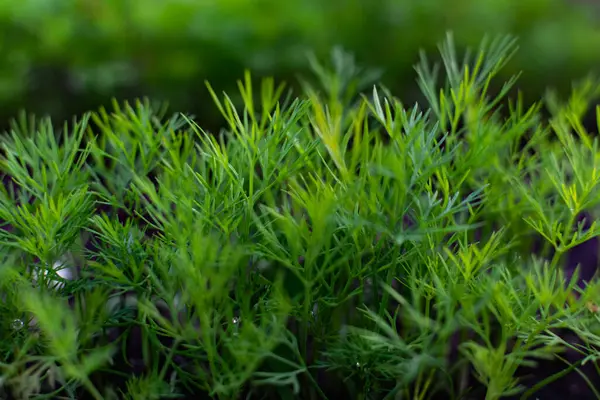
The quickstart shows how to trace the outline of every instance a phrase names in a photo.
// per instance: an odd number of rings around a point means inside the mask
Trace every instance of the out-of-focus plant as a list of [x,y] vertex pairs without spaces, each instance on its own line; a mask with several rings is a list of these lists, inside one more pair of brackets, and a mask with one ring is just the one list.
[[206,108],[202,83],[206,78],[216,87],[233,91],[230,83],[247,67],[257,75],[288,79],[297,73],[307,71],[306,52],[315,52],[320,59],[338,45],[356,55],[361,64],[385,67],[384,84],[404,93],[412,87],[412,66],[421,48],[435,54],[437,44],[449,29],[454,31],[458,48],[476,44],[484,33],[519,35],[523,49],[501,73],[500,78],[505,80],[517,71],[524,71],[525,77],[520,84],[528,86],[533,101],[548,84],[567,88],[572,79],[597,66],[599,59],[594,49],[600,46],[600,38],[595,21],[585,7],[567,0],[493,0],[482,2],[467,0],[342,0],[297,0],[281,2],[271,0],[171,1],[25,0],[18,2],[6,2],[0,6],[0,46],[2,57],[0,65],[0,103],[5,121],[21,108],[65,118],[108,103],[109,98],[148,96],[170,102],[175,108],[201,116],[205,124],[217,124],[217,116]]

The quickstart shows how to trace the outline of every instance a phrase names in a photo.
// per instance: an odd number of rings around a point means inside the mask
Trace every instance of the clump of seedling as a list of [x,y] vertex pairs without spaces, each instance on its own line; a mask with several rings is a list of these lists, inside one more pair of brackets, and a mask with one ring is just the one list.
[[306,80],[300,97],[285,96],[285,87],[265,78],[258,89],[248,73],[239,84],[242,105],[208,88],[227,125],[221,132],[207,132],[188,115],[167,116],[163,107],[144,101],[102,109],[58,130],[48,121],[21,116],[3,141],[0,168],[5,184],[0,191],[0,350],[0,388],[4,397],[24,399],[302,398],[307,399],[495,399],[564,396],[598,398],[598,284],[595,279],[600,228],[596,220],[600,202],[598,141],[580,122],[600,89],[591,79],[581,82],[565,102],[550,94],[545,103],[526,106],[520,96],[510,97],[516,78],[499,87],[493,79],[517,48],[512,38],[484,40],[480,48],[459,61],[451,37],[440,47],[446,81],[438,86],[439,65],[431,65],[424,56],[416,69],[425,102],[408,107],[381,86],[369,86],[377,73],[358,68],[351,57],[336,49],[332,68],[314,62],[317,81]]

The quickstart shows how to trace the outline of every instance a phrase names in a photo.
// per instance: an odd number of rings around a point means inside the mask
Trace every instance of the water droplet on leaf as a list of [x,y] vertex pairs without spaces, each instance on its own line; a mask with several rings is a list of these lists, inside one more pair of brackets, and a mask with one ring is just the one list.
[[15,319],[11,324],[11,328],[14,330],[19,330],[23,328],[24,324],[24,322],[20,319]]

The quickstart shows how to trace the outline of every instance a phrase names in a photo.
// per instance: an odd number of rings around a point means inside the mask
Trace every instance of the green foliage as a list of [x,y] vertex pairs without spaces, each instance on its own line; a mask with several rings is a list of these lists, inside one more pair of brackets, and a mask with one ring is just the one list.
[[[441,48],[446,75],[444,86],[435,84],[435,67],[423,58],[417,69],[420,85],[429,104],[407,107],[380,85],[360,95],[358,90],[373,77],[340,51],[336,72],[314,62],[321,87],[306,83],[300,98],[284,97],[285,87],[268,78],[256,89],[249,74],[238,84],[243,107],[209,87],[209,92],[229,126],[220,132],[208,132],[187,115],[166,116],[163,108],[141,101],[100,110],[57,132],[49,121],[20,120],[4,143],[1,169],[11,181],[0,197],[0,217],[7,228],[0,234],[2,303],[0,341],[4,361],[0,365],[3,388],[24,398],[170,398],[189,390],[225,400],[268,393],[283,398],[333,398],[321,375],[346,378],[343,384],[355,398],[459,398],[482,384],[481,398],[493,400],[520,393],[526,397],[560,377],[560,372],[526,389],[519,370],[560,357],[565,348],[577,348],[583,360],[564,368],[571,371],[597,359],[600,342],[597,313],[592,312],[600,287],[595,281],[580,290],[577,275],[566,279],[563,270],[565,255],[579,244],[600,236],[598,223],[576,224],[583,210],[595,215],[600,200],[598,143],[581,125],[581,116],[600,88],[593,80],[583,81],[564,104],[552,93],[547,98],[552,117],[543,119],[538,103],[526,109],[521,100],[506,100],[514,79],[495,97],[487,91],[516,48],[512,38],[484,41],[476,55],[459,62],[451,35]],[[145,369],[136,375],[118,362],[137,346]],[[54,266],[67,254],[79,271],[73,280],[65,279]],[[556,331],[565,329],[580,338],[582,345],[564,340]],[[547,245],[542,253],[531,254],[535,234]],[[118,298],[125,293],[129,300],[119,307]],[[506,102],[509,115],[498,113]]]

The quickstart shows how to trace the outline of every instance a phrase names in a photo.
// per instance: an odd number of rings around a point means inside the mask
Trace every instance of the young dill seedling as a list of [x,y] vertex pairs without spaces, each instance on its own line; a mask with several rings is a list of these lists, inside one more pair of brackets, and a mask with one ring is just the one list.
[[[597,394],[590,365],[598,359],[597,282],[592,280],[596,265],[565,265],[583,245],[594,244],[600,232],[594,219],[600,202],[597,141],[582,127],[581,116],[600,86],[588,80],[575,87],[566,104],[548,95],[551,118],[542,118],[539,103],[526,108],[521,98],[508,99],[517,77],[500,86],[493,80],[517,48],[512,37],[483,40],[479,50],[460,60],[450,34],[440,49],[446,81],[438,86],[439,66],[431,66],[424,57],[415,70],[427,103],[407,106],[382,86],[359,92],[377,75],[358,67],[350,56],[336,49],[331,69],[312,60],[320,87],[305,83],[297,98],[284,96],[285,86],[266,78],[258,88],[249,72],[239,84],[240,103],[207,87],[227,126],[219,132],[207,132],[189,116],[167,117],[164,109],[144,100],[94,112],[57,133],[47,119],[39,124],[23,117],[3,145],[0,169],[13,185],[0,190],[1,349],[6,356],[0,366],[3,390],[21,398],[153,398],[185,396],[225,399],[274,397],[315,399],[338,398],[528,398],[546,387],[566,395]],[[54,266],[68,257],[77,273],[67,280]],[[565,375],[584,377],[563,389],[555,389]]]

